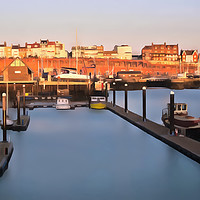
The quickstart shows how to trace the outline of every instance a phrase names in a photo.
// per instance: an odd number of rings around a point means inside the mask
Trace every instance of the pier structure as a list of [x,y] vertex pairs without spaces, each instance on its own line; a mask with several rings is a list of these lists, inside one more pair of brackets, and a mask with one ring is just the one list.
[[6,95],[4,92],[2,95],[2,103],[3,117],[2,115],[3,121],[2,119],[3,123],[3,141],[0,142],[0,177],[2,176],[7,169],[8,167],[9,162],[13,152],[13,146],[12,142],[8,141],[7,138],[6,123],[6,109],[7,111],[6,102]]
[[6,91],[6,88],[9,88],[9,98],[13,103],[13,105],[9,105],[16,107],[16,93],[18,89],[22,95],[22,99],[23,101],[21,101],[24,109],[24,94],[25,92],[25,98],[32,97],[37,96],[35,97],[44,96],[46,97],[51,96],[67,96],[71,95],[76,96],[88,96],[93,86],[93,84],[92,80],[88,79],[83,81],[79,80],[61,80],[49,81],[45,80],[37,81],[0,81],[0,92],[3,92],[2,93]]
[[[30,120],[30,116],[28,116],[25,112],[25,108],[26,106],[25,101],[25,97],[23,98],[24,100],[23,105],[24,103],[23,113],[25,114],[21,115],[20,110],[21,110],[20,101],[20,92],[21,91],[17,90],[17,96],[16,94],[17,102],[17,118],[16,120],[12,120],[13,122],[13,124],[11,125],[5,125],[5,127],[1,125],[1,127],[3,130],[3,131],[7,130],[20,131],[26,131],[29,125]],[[4,105],[2,102],[2,109]]]
[[[117,105],[113,105],[113,103],[107,102],[107,109],[136,126],[142,130],[163,142],[182,153],[183,154],[199,163],[200,163],[200,147],[199,142],[190,138],[181,136],[177,136],[173,133],[174,127],[172,121],[171,128],[172,129],[168,129],[168,128],[164,126],[154,122],[148,119],[146,119],[146,105],[145,107],[146,99],[146,89],[144,90],[143,88],[143,116],[134,113],[127,109],[127,110]],[[173,105],[173,96],[171,96],[171,105]],[[172,119],[173,121],[173,115],[172,117],[171,121]],[[174,95],[173,93],[170,95]]]

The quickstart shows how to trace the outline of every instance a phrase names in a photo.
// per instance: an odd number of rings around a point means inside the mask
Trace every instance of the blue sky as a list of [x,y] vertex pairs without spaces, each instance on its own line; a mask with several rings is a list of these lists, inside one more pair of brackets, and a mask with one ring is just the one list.
[[115,45],[127,44],[131,45],[134,53],[140,53],[143,46],[153,43],[158,43],[179,44],[179,49],[196,49],[200,50],[200,0],[122,0],[69,0],[35,0],[31,1],[27,0],[0,0],[1,4],[0,21],[1,19],[0,38],[0,43],[7,41],[9,45],[19,43],[23,45],[26,41],[31,42],[38,41],[42,39],[58,40],[64,43],[68,52],[76,42],[76,27],[78,32],[78,44],[87,46],[90,45],[104,45],[106,50],[112,50]]

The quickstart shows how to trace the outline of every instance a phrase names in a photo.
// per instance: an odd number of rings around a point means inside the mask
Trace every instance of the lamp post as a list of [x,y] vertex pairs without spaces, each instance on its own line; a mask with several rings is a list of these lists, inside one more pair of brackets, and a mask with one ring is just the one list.
[[127,112],[128,108],[128,97],[126,96],[128,96],[127,92],[128,94],[127,90],[128,84],[127,83],[123,86],[125,86],[125,112]]
[[170,120],[169,118],[170,124],[170,134],[173,134],[174,132],[174,93],[172,90],[170,93]]
[[[114,86],[113,88],[113,106],[115,106],[116,98],[116,92]],[[113,82],[113,86],[117,85],[115,84],[117,83]]]
[[25,85],[23,85],[23,115],[25,115]]
[[145,123],[146,119],[146,88],[145,85],[142,89],[143,93],[143,120]]
[[6,109],[7,105],[6,104],[6,93],[3,93],[2,96],[2,103],[3,117],[3,142],[6,142],[7,141],[6,128]]

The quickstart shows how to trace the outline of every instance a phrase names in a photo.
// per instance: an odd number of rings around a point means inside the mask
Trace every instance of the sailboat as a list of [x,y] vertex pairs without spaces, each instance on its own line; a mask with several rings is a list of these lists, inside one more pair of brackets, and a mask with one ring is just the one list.
[[80,74],[77,73],[78,67],[78,54],[77,50],[78,52],[77,43],[77,29],[76,31],[76,66],[75,70],[67,70],[67,73],[65,70],[65,72],[55,76],[54,77],[58,79],[75,79],[82,80],[86,80],[90,79],[90,77],[86,75]]

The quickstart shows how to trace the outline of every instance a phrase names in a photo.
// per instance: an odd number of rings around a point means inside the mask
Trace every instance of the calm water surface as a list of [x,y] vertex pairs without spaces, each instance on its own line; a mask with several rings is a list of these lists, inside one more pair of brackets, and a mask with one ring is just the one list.
[[[14,144],[15,149],[10,162],[9,168],[0,180],[0,200],[36,200],[44,199],[95,200],[133,200],[146,199],[161,200],[177,199],[186,200],[190,199],[195,200],[199,199],[200,193],[200,165],[135,127],[117,116],[106,110],[97,111],[86,108],[77,108],[79,109],[68,111],[58,111],[54,109],[37,109],[30,111],[31,121],[29,128],[26,132],[15,132],[9,131],[9,135]],[[161,110],[169,100],[169,90],[147,90],[148,117],[160,123]],[[184,91],[175,91],[176,100],[180,100],[189,104],[191,114],[200,116],[198,101],[200,94],[200,90],[188,90]],[[130,109],[140,114],[141,110],[141,91],[134,91],[129,93]],[[117,92],[117,103],[123,106],[123,92]]]

